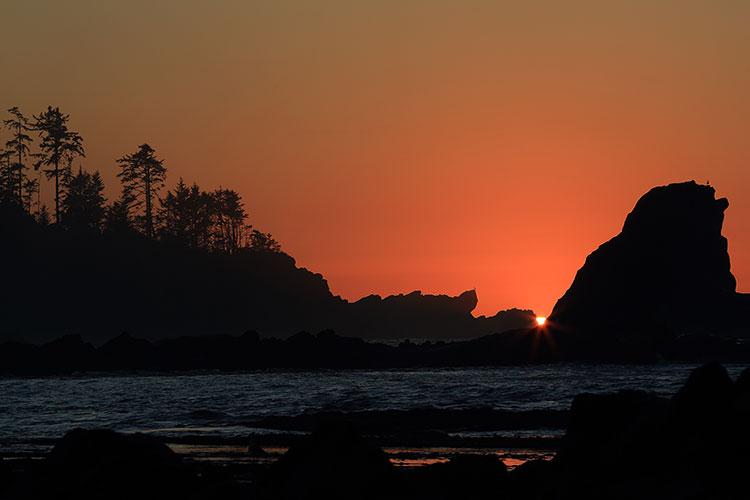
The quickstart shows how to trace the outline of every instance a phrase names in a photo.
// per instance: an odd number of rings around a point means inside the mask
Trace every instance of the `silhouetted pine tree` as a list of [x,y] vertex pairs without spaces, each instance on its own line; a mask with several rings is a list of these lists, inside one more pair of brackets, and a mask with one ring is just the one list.
[[12,159],[13,155],[13,151],[5,149],[0,151],[0,201],[7,202],[13,202],[15,190],[15,179]]
[[66,191],[62,203],[62,220],[65,225],[72,227],[82,227],[99,230],[105,213],[104,205],[105,199],[103,195],[104,185],[99,172],[89,173],[79,168],[78,173],[72,176],[66,184]]
[[103,224],[103,232],[110,234],[127,234],[133,231],[131,220],[129,215],[128,202],[126,199],[120,199],[115,201],[105,209]]
[[17,107],[12,107],[7,112],[12,116],[2,122],[12,133],[11,139],[6,142],[6,150],[12,154],[12,159],[10,165],[6,166],[10,169],[6,173],[5,187],[10,193],[12,199],[22,206],[24,206],[24,190],[26,177],[25,172],[28,168],[25,161],[30,154],[30,145],[33,139],[26,133],[32,129],[27,119]]
[[156,158],[154,149],[147,144],[142,144],[135,153],[124,156],[117,161],[122,170],[117,175],[121,180],[123,187],[123,198],[129,201],[127,207],[142,211],[140,218],[144,234],[149,237],[154,237],[154,219],[153,202],[159,190],[163,187],[166,174],[166,168],[162,160]]
[[215,220],[214,229],[214,245],[217,250],[227,253],[234,253],[242,244],[244,232],[247,227],[245,223],[247,216],[241,197],[237,192],[233,190],[220,188],[212,193]]
[[[39,180],[31,177],[26,177],[23,182],[23,186],[22,203],[25,211],[31,215],[34,204],[34,196],[39,193]],[[37,206],[37,211],[39,208]]]
[[64,186],[66,177],[70,172],[70,166],[75,156],[85,156],[82,139],[78,133],[68,129],[69,115],[63,114],[59,109],[49,106],[46,112],[34,117],[35,121],[32,127],[39,132],[41,140],[40,145],[40,159],[35,165],[36,169],[43,166],[48,168],[43,170],[48,179],[54,178],[55,200],[55,222],[61,222],[61,190]]
[[38,224],[43,227],[49,226],[51,223],[51,218],[48,210],[46,205],[42,205],[39,209],[38,214],[36,218]]
[[281,252],[281,245],[272,237],[271,233],[264,233],[258,230],[251,230],[249,248],[255,251],[270,252]]
[[169,191],[161,202],[160,214],[162,239],[188,247],[198,248],[205,239],[211,224],[209,207],[205,206],[206,200],[204,194],[196,184],[188,188],[181,177],[173,190]]
[[210,193],[203,191],[195,184],[188,187],[181,178],[175,188],[167,193],[162,201],[159,216],[161,223],[160,235],[163,240],[170,241],[189,247],[224,253],[232,253],[242,245],[244,235],[246,214],[239,194],[231,189],[220,189]]

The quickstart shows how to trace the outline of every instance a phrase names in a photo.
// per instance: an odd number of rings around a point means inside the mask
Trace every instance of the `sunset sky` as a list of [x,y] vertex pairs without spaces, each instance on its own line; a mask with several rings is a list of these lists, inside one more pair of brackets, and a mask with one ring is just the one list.
[[[333,292],[353,300],[371,293],[387,294],[412,291],[455,294],[474,287],[480,296],[479,315],[514,306],[548,313],[590,251],[617,233],[638,197],[654,185],[692,179],[713,184],[730,202],[725,229],[740,290],[750,290],[750,4],[743,0],[518,1],[285,1],[199,1],[3,0],[0,11],[0,108],[17,105],[30,115],[52,104],[71,114],[71,125],[83,135],[87,152],[82,167],[103,172],[110,200],[118,196],[115,159],[148,141],[166,161],[170,188],[180,177],[209,189],[224,185],[242,192],[254,226],[272,233],[300,265],[325,275]],[[50,186],[43,185],[43,195],[50,200]]]

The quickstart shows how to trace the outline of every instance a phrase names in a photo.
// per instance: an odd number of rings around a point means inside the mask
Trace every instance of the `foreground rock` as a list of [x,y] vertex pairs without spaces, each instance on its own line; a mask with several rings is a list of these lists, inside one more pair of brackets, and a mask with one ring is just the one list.
[[352,426],[342,422],[324,424],[298,444],[291,447],[288,451],[271,469],[261,488],[264,498],[291,500],[314,498],[339,499],[380,499],[393,498],[399,495],[396,471],[382,450],[368,443]]
[[193,493],[198,485],[198,479],[167,446],[153,438],[140,434],[128,435],[106,430],[88,430],[78,429],[69,432],[57,443],[45,461],[49,472],[43,488],[44,498],[103,498],[114,499],[188,497]]
[[[553,461],[530,461],[508,474],[504,464],[492,455],[470,455],[457,457],[448,462],[410,470],[391,471],[381,456],[347,427],[315,433],[301,448],[293,448],[274,471],[269,484],[275,485],[269,498],[306,498],[314,492],[326,493],[323,498],[404,498],[420,499],[477,498],[558,499],[744,499],[750,497],[750,491],[745,478],[750,462],[750,403],[750,368],[733,382],[722,365],[711,363],[694,370],[681,390],[670,399],[639,391],[623,391],[612,394],[582,394],[575,398],[571,408],[569,425],[560,450]],[[345,456],[346,465],[323,466],[324,461]],[[379,489],[360,488],[378,483]]]
[[460,498],[483,499],[494,499],[508,497],[508,475],[506,466],[497,456],[490,454],[485,455],[460,455],[453,457],[448,463],[440,463],[428,466],[406,473],[409,490],[409,498],[444,500]]
[[[570,424],[562,448],[555,461],[556,473],[564,479],[556,493],[566,498],[747,498],[750,493],[745,477],[750,461],[747,451],[750,446],[750,429],[747,424],[750,414],[747,407],[741,405],[747,394],[744,384],[733,383],[721,365],[709,364],[695,370],[681,390],[670,401],[636,392],[626,392],[610,395],[580,395],[573,402]],[[740,380],[748,376],[747,369]]]

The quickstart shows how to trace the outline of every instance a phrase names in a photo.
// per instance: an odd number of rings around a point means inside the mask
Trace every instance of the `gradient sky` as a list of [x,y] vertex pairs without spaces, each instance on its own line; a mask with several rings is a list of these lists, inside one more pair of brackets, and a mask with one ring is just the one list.
[[515,306],[548,313],[590,251],[617,233],[638,196],[654,185],[691,179],[712,184],[730,200],[725,229],[740,290],[750,290],[750,125],[750,2],[744,1],[449,1],[198,1],[4,0],[0,9],[0,105],[36,113],[51,103],[72,114],[72,125],[83,134],[88,154],[83,167],[102,171],[112,199],[117,193],[115,159],[147,140],[167,162],[170,186],[181,176],[207,189],[227,185],[243,193],[254,225],[275,235],[300,264],[325,275],[333,291],[347,298],[421,290],[453,294],[476,287],[480,300],[478,314]]

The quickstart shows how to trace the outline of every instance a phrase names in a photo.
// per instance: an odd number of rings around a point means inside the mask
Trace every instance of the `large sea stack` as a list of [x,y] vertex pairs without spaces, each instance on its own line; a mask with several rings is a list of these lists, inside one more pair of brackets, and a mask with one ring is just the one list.
[[587,336],[631,338],[663,332],[675,335],[737,332],[740,328],[738,320],[747,302],[744,295],[736,293],[736,281],[731,272],[726,238],[721,235],[724,214],[729,202],[724,198],[715,198],[715,188],[692,181],[653,188],[641,198],[627,217],[621,233],[602,245],[587,257],[584,265],[577,273],[571,286],[555,306],[550,323],[562,332],[576,332]]

